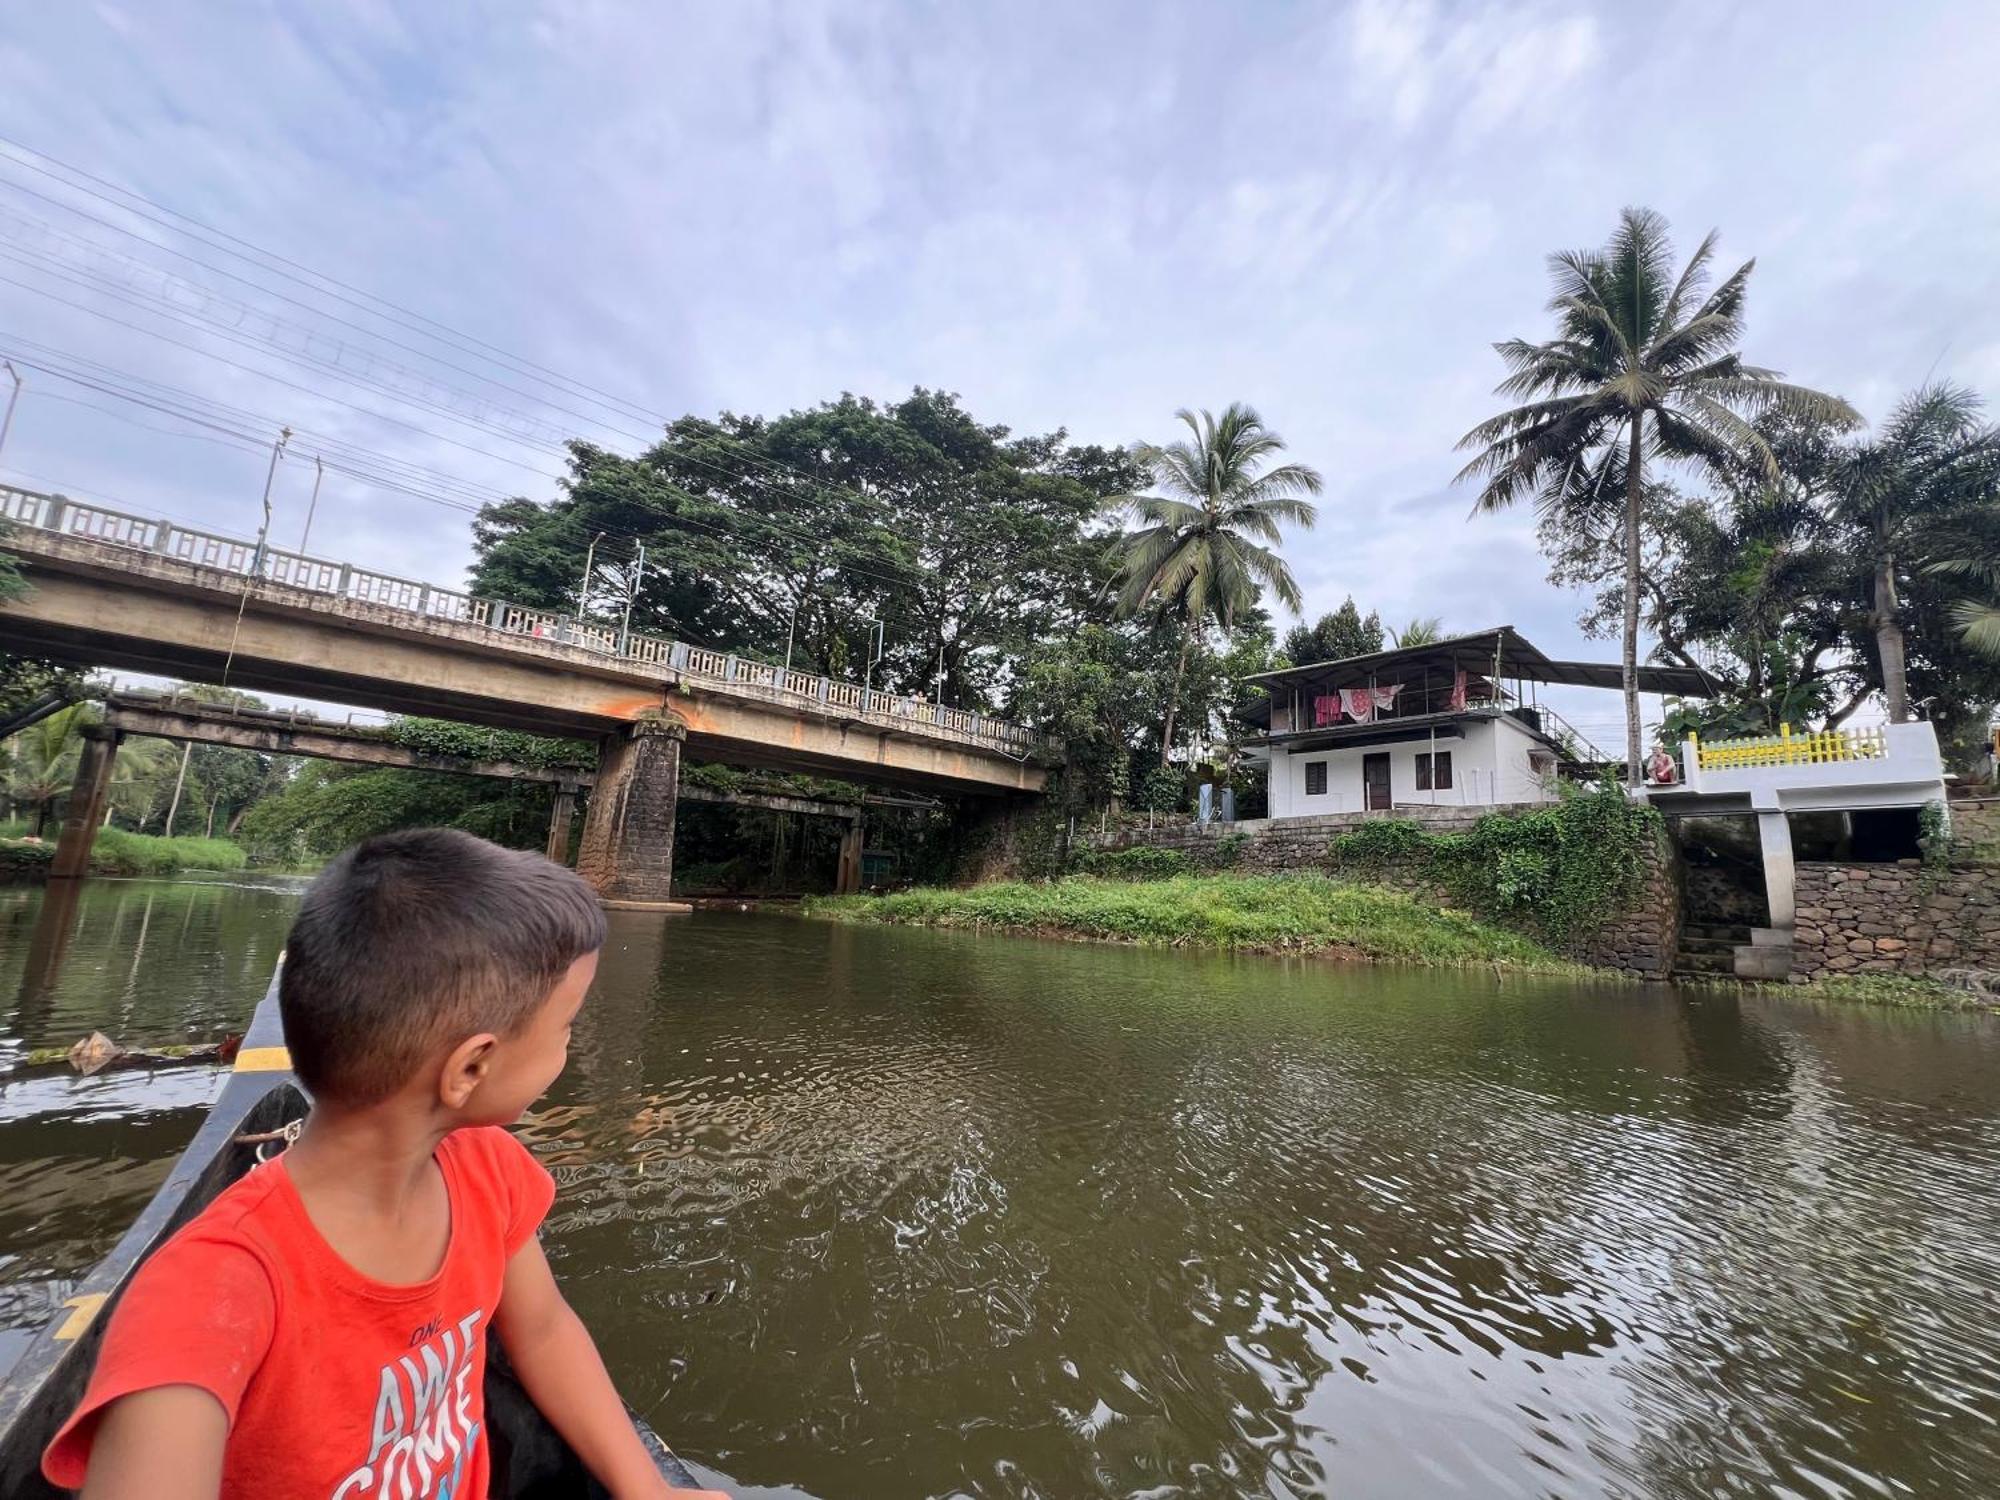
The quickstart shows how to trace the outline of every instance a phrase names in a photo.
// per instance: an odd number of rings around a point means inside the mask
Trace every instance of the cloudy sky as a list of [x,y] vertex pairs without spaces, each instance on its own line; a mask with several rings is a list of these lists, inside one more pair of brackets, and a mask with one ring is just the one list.
[[[82,3],[13,7],[0,40],[0,349],[35,363],[0,465],[11,480],[254,533],[268,434],[277,423],[450,478],[404,486],[457,497],[550,492],[559,436],[578,429],[629,450],[665,413],[786,410],[849,390],[891,398],[918,384],[956,389],[980,419],[1111,443],[1166,435],[1174,408],[1251,401],[1328,480],[1320,527],[1287,547],[1314,611],[1351,592],[1390,619],[1435,612],[1456,628],[1514,621],[1548,647],[1581,654],[1572,599],[1547,589],[1525,517],[1469,520],[1453,440],[1495,407],[1493,339],[1544,333],[1545,253],[1601,241],[1624,203],[1659,208],[1690,247],[1713,226],[1729,263],[1755,255],[1747,354],[1879,414],[1932,372],[2000,394],[1999,6],[1968,4],[1343,5],[1095,4],[401,4]],[[336,475],[327,480],[312,549],[452,583],[468,557],[464,512]],[[189,395],[234,408],[222,433],[45,372],[51,367],[182,403]],[[300,449],[280,469],[276,536],[301,524],[313,468]],[[230,255],[250,245],[339,279],[309,285],[295,268]],[[162,209],[106,200],[111,183],[208,227],[197,238]]]

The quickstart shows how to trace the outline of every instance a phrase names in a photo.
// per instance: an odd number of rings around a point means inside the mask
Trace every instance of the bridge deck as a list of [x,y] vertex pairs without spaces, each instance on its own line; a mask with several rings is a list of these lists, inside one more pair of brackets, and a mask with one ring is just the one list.
[[1041,788],[1047,756],[1039,737],[1022,725],[619,628],[468,594],[51,495],[0,486],[0,519],[12,523],[6,544],[29,570],[35,593],[0,610],[8,641],[26,649],[136,670],[214,680],[226,670],[233,685],[548,732],[602,734],[650,709],[669,708],[688,722],[690,747],[707,758],[814,771],[935,790],[1034,791]]

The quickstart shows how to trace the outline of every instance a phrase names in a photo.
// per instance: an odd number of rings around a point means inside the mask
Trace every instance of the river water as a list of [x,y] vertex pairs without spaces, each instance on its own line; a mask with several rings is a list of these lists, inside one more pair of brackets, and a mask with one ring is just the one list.
[[[677,1447],[755,1494],[822,1497],[979,1496],[1975,1496],[2000,1492],[2000,1031],[1994,1019],[1324,963],[1213,957],[710,913],[682,919],[619,916],[565,1076],[521,1128],[562,1185],[545,1237],[553,1263],[628,1395]],[[65,925],[43,914],[43,891],[0,889],[0,1047],[64,1045],[95,1026],[130,1044],[217,1035],[248,1016],[279,950],[298,885],[241,879],[213,883],[91,882]],[[24,1076],[0,1084],[0,1363],[123,1229],[197,1123],[214,1075],[186,1068],[148,1076]]]

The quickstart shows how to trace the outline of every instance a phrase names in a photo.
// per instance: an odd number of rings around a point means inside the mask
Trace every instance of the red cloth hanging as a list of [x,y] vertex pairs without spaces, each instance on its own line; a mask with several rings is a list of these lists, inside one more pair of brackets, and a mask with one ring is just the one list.
[[1316,696],[1313,701],[1314,719],[1314,727],[1324,727],[1338,722],[1341,716],[1340,698],[1337,694]]

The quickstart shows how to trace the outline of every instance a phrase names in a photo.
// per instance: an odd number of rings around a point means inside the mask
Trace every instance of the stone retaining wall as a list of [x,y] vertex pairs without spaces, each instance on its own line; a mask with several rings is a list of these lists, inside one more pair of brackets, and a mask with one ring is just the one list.
[[1754,873],[1725,865],[1697,864],[1690,862],[1683,867],[1687,919],[1691,922],[1752,927],[1766,926],[1768,922],[1768,903],[1761,885],[1761,872]]
[[2000,796],[1989,794],[1951,797],[1948,804],[1953,841],[1960,843],[1993,846],[2000,845]]
[[[1415,822],[1434,833],[1462,831],[1485,816],[1544,810],[1545,803],[1477,807],[1410,806],[1390,813],[1345,813],[1296,818],[1252,820],[1229,824],[1118,827],[1086,838],[1079,832],[1077,847],[1106,851],[1145,847],[1176,850],[1203,864],[1217,857],[1226,839],[1235,841],[1228,868],[1249,873],[1275,873],[1296,869],[1340,874],[1329,848],[1337,835],[1389,817]],[[1682,908],[1678,856],[1663,831],[1645,853],[1646,871],[1634,906],[1573,947],[1571,955],[1580,961],[1647,978],[1664,978],[1670,972],[1678,942]],[[1370,882],[1392,886],[1441,905],[1450,904],[1449,896],[1421,867],[1372,862],[1365,873]]]
[[1416,805],[1386,813],[1347,812],[1295,818],[1245,820],[1230,824],[1163,823],[1154,828],[1133,820],[1102,833],[1078,834],[1077,846],[1105,851],[1144,847],[1179,850],[1197,859],[1227,838],[1243,841],[1231,867],[1260,874],[1292,869],[1326,869],[1330,842],[1340,834],[1392,817],[1418,823],[1432,832],[1461,831],[1491,812],[1520,813],[1538,809],[1541,804],[1512,804],[1493,807],[1471,807]]
[[2000,866],[1961,864],[1927,872],[1917,860],[1886,864],[1799,863],[1797,867],[1797,925],[1794,936],[1793,983],[1841,973],[1921,973],[1946,968],[2000,969]]

